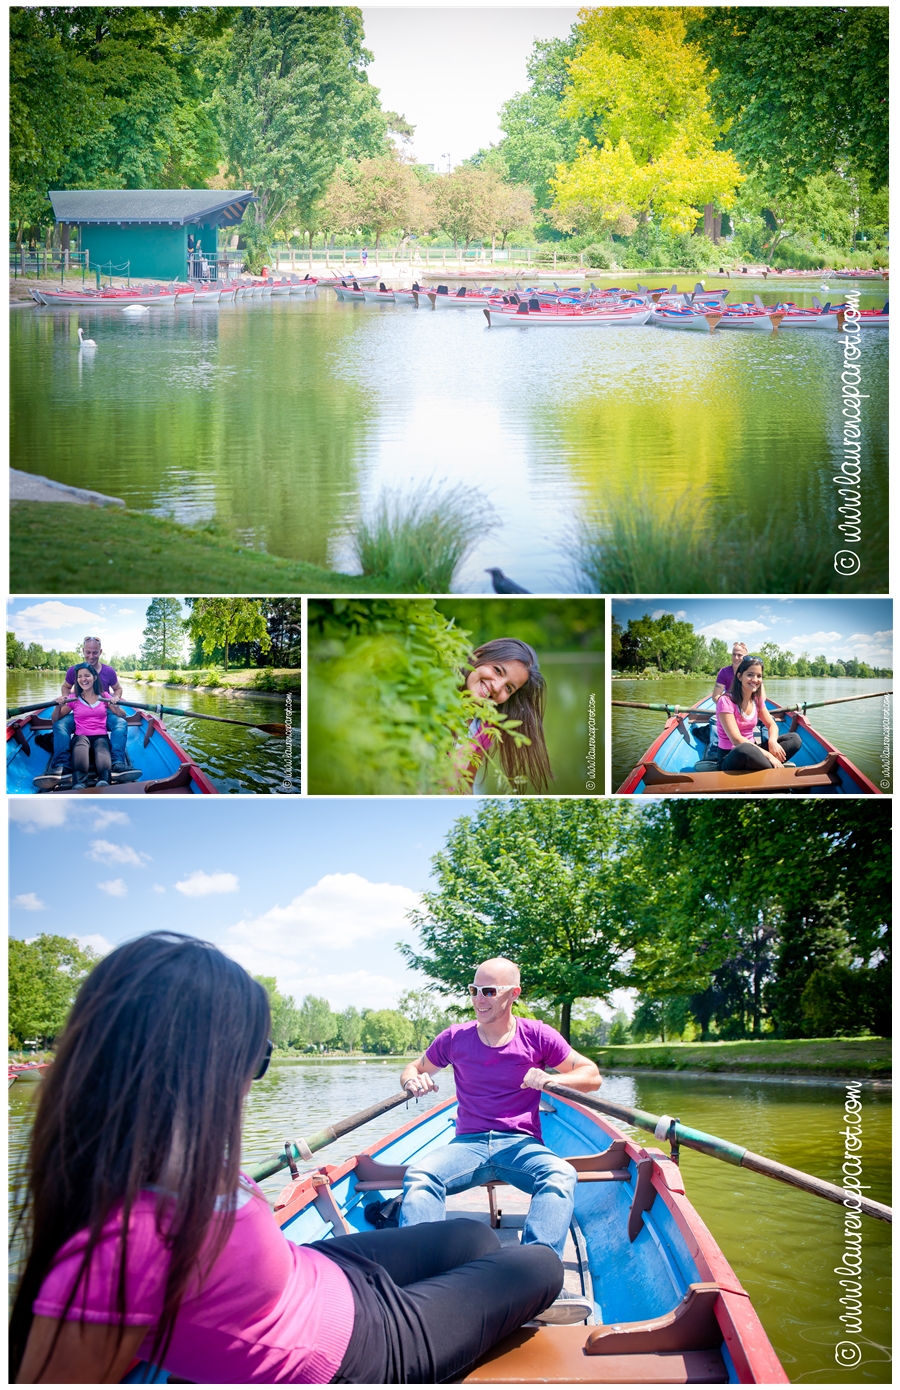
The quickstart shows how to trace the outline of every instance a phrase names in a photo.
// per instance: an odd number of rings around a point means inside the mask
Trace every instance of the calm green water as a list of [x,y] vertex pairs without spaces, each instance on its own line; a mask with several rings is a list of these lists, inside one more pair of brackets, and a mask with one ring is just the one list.
[[[284,740],[255,730],[166,714],[165,722],[174,739],[192,755],[222,793],[281,793],[285,771]],[[284,700],[253,696],[229,696],[128,681],[127,672],[121,675],[124,697],[148,704],[156,702],[201,713],[260,723],[285,723]],[[7,706],[22,706],[59,693],[61,673],[7,671]],[[293,794],[301,791],[300,697],[298,691],[292,698],[291,778]]]
[[[841,1258],[842,1212],[838,1207],[743,1170],[683,1150],[682,1165],[687,1193],[747,1290],[792,1383],[888,1383],[890,1244],[890,1227],[866,1217],[863,1230],[864,1285],[863,1362],[849,1372],[834,1365],[834,1346],[841,1336],[838,1276],[831,1273]],[[621,1075],[605,1080],[604,1096],[657,1113],[674,1113],[689,1123],[833,1182],[839,1180],[843,1141],[839,1136],[844,1095],[841,1086]],[[244,1136],[244,1160],[254,1162],[282,1147],[285,1139],[311,1133],[398,1090],[399,1061],[384,1063],[347,1062],[273,1065],[265,1079],[253,1087],[247,1106]],[[862,1091],[865,1178],[874,1199],[889,1203],[891,1170],[890,1091],[866,1086]],[[36,1088],[16,1084],[9,1093],[11,1169],[20,1163],[28,1137]],[[403,1106],[328,1148],[327,1161],[338,1162],[409,1120],[416,1109]],[[273,1198],[284,1182],[278,1175],[263,1184]],[[452,1094],[452,1080],[445,1074],[436,1101]]]
[[[444,479],[486,493],[502,524],[481,539],[456,579],[459,591],[487,592],[486,565],[499,566],[532,592],[571,592],[573,535],[579,520],[639,495],[653,499],[663,521],[678,497],[707,512],[711,534],[737,513],[761,528],[772,507],[799,513],[831,534],[835,521],[832,475],[840,454],[839,335],[826,332],[690,334],[631,327],[571,332],[489,330],[480,312],[433,312],[402,306],[343,304],[324,289],[315,301],[250,301],[214,309],[153,310],[135,322],[114,309],[27,309],[10,316],[12,465],[124,498],[129,506],[192,524],[214,519],[242,541],[281,556],[352,570],[347,529],[385,488]],[[861,366],[867,402],[862,443],[869,527],[887,516],[887,332],[863,333]],[[886,588],[886,544],[873,545],[859,576],[835,581],[842,591]],[[732,297],[779,297],[764,281],[732,284]],[[78,354],[77,325],[98,342],[97,353]],[[816,284],[803,290],[782,286],[780,292],[807,303]],[[881,307],[881,292],[864,291],[861,304]]]
[[[890,758],[886,775],[882,770],[884,701],[874,699],[808,711],[811,726],[831,741],[878,787],[887,780],[886,793],[892,789]],[[619,787],[662,729],[666,717],[663,712],[612,707],[612,787]],[[767,696],[787,706],[800,701],[815,702],[892,689],[892,679],[780,679],[766,676],[765,685]],[[673,676],[654,680],[614,680],[611,699],[689,705],[712,693],[712,678]],[[892,699],[888,704],[888,720],[892,726]]]

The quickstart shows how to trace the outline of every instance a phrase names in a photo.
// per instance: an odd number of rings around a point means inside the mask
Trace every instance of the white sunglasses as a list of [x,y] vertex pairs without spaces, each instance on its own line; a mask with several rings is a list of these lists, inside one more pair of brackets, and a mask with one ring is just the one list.
[[512,985],[479,987],[473,984],[468,986],[468,990],[471,998],[477,998],[479,994],[486,999],[492,999],[500,992],[508,990],[517,987]]

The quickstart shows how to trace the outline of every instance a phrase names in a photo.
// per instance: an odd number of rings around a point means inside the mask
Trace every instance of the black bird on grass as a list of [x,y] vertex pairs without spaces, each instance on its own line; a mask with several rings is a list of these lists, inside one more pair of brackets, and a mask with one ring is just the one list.
[[525,594],[531,592],[517,584],[505,575],[500,568],[489,568],[485,571],[491,575],[494,591],[498,594]]

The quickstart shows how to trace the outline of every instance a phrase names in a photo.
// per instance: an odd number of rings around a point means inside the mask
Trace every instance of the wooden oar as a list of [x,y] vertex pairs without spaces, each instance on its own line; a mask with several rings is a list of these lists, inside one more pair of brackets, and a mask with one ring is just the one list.
[[863,694],[850,697],[841,697],[836,699],[817,702],[799,702],[796,706],[784,707],[777,707],[769,712],[788,712],[798,709],[818,708],[843,703],[873,698],[878,698],[888,695],[893,695],[894,691],[883,691]]
[[676,704],[646,703],[613,700],[609,703],[614,706],[652,710],[666,713],[670,715],[680,713],[692,714],[704,717],[708,717],[711,712],[699,710],[692,706],[686,707]]
[[688,1127],[666,1115],[662,1117],[615,1102],[599,1100],[554,1081],[544,1087],[545,1092],[562,1096],[588,1108],[613,1117],[650,1132],[659,1140],[670,1140],[718,1159],[762,1174],[841,1205],[851,1198],[854,1212],[858,1208],[862,1213],[892,1224],[892,1208],[880,1203],[770,1159],[722,1139]]
[[[306,1139],[300,1138],[289,1142],[293,1156],[304,1161],[309,1159],[312,1153],[330,1144],[343,1135],[359,1127],[412,1098],[405,1090],[333,1124]],[[282,1149],[256,1165],[247,1166],[244,1170],[254,1181],[259,1182],[288,1166],[289,1162],[286,1151]]]
[[[286,726],[281,723],[252,723],[220,716],[214,716],[176,707],[142,704],[123,696],[120,703],[136,709],[167,714],[176,715],[215,722],[222,722],[259,730],[277,737],[286,737]],[[40,703],[7,709],[7,718],[44,709],[55,702],[51,700],[46,700]]]

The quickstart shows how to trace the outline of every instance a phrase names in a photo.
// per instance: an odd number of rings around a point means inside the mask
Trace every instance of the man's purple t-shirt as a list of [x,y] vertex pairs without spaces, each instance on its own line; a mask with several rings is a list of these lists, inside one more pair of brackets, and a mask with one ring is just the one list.
[[[101,663],[99,674],[101,693],[108,693],[118,682],[117,672],[108,665]],[[68,685],[75,686],[77,666],[71,666],[66,671],[65,680]]]
[[720,669],[716,676],[714,685],[722,685],[726,694],[730,693],[733,682],[734,674],[734,667],[730,664]]
[[516,1018],[516,1030],[512,1039],[500,1048],[489,1047],[479,1039],[477,1021],[451,1026],[435,1039],[424,1054],[427,1061],[438,1067],[453,1065],[458,1105],[456,1135],[501,1131],[522,1131],[542,1142],[539,1114],[541,1092],[531,1087],[522,1089],[523,1078],[531,1067],[556,1067],[570,1055],[571,1047],[555,1029],[537,1020]]

